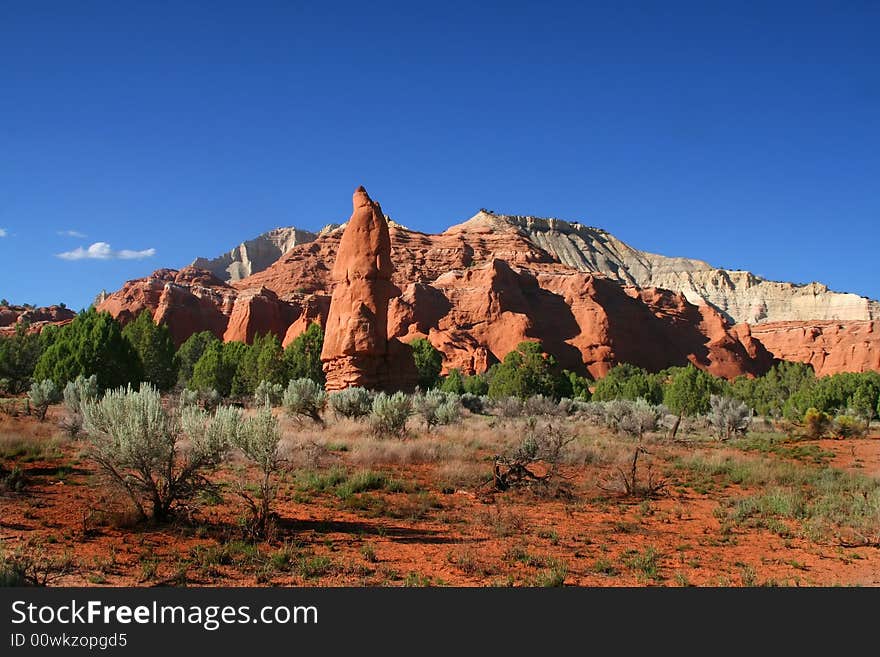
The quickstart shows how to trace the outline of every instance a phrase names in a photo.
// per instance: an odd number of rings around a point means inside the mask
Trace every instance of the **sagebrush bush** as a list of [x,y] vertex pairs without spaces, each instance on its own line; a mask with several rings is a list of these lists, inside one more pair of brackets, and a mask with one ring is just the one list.
[[81,406],[83,402],[94,400],[99,396],[99,390],[97,380],[97,376],[94,374],[87,378],[82,375],[78,375],[74,380],[67,383],[63,391],[63,397],[65,405],[71,413],[81,413]]
[[386,437],[401,437],[405,435],[407,421],[413,413],[412,398],[403,392],[398,392],[391,395],[381,392],[374,397],[370,419],[370,423],[374,434]]
[[523,404],[521,399],[517,397],[509,396],[503,398],[497,399],[493,401],[492,406],[493,411],[498,417],[505,418],[513,418],[520,417],[523,412]]
[[373,399],[371,393],[366,389],[359,387],[351,387],[340,391],[329,394],[329,403],[336,416],[351,419],[358,419],[366,417],[371,414]]
[[269,406],[265,406],[252,417],[244,421],[232,438],[233,445],[241,450],[247,458],[256,464],[262,475],[255,494],[251,493],[246,486],[239,486],[237,492],[247,504],[251,512],[251,520],[248,526],[248,531],[251,536],[265,538],[269,536],[272,524],[271,502],[276,496],[277,488],[272,479],[285,463],[281,453],[281,435],[277,420],[272,413]]
[[664,414],[664,410],[640,398],[635,401],[629,402],[622,402],[624,410],[623,414],[616,420],[616,427],[618,431],[639,439],[646,433],[656,431],[659,427],[659,421]]
[[62,399],[62,394],[57,385],[50,379],[33,382],[28,393],[28,399],[39,421],[43,421],[50,405],[58,403]]
[[254,401],[255,405],[260,407],[268,404],[272,407],[276,407],[280,405],[283,399],[285,390],[283,385],[265,380],[262,380],[256,388],[254,395]]
[[529,416],[546,416],[551,417],[563,414],[559,404],[553,398],[540,394],[527,397],[522,403],[522,414]]
[[710,408],[707,418],[710,425],[717,433],[720,440],[727,440],[735,434],[746,432],[751,420],[750,409],[746,404],[734,398],[720,395],[710,395]]
[[418,392],[412,396],[412,408],[415,413],[420,416],[429,430],[436,425],[440,423],[437,416],[437,412],[441,405],[445,404],[447,394],[451,396],[458,397],[455,393],[446,393],[439,390],[429,390],[424,393]]
[[435,412],[436,425],[450,425],[455,424],[460,421],[461,417],[462,406],[459,395],[446,393],[446,398],[438,407]]
[[69,412],[68,416],[61,422],[61,426],[71,438],[75,438],[79,433],[82,427],[81,407],[84,402],[96,399],[99,395],[99,391],[96,374],[87,378],[79,374],[73,381],[69,381],[64,388],[63,393],[64,402]]
[[488,398],[484,396],[479,396],[472,393],[466,392],[460,395],[459,399],[462,406],[472,413],[477,414],[481,414],[484,412],[487,405]]
[[88,442],[87,456],[97,463],[117,486],[129,496],[141,517],[165,520],[177,504],[191,500],[200,492],[213,487],[206,475],[216,469],[241,423],[241,415],[237,409],[221,407],[212,415],[194,406],[185,407],[178,415],[165,410],[158,390],[145,382],[137,392],[130,387],[111,390],[100,400],[85,401],[82,405],[83,424]]
[[321,425],[325,424],[321,415],[327,405],[327,395],[322,386],[309,378],[291,379],[283,396],[283,406],[286,412],[291,415],[310,418]]

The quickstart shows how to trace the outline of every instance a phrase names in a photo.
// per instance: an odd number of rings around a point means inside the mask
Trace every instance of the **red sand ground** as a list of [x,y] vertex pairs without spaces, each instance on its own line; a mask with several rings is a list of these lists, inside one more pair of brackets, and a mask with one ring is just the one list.
[[[440,464],[375,465],[370,468],[411,483],[419,490],[399,493],[376,491],[357,494],[347,505],[332,492],[302,491],[290,475],[280,487],[277,508],[280,519],[274,540],[259,545],[259,559],[235,549],[227,559],[194,559],[194,551],[241,539],[236,523],[245,507],[230,493],[223,503],[205,506],[190,520],[157,527],[126,526],[126,502],[100,481],[95,465],[79,457],[83,442],[62,442],[59,456],[28,461],[6,458],[6,467],[21,466],[29,483],[25,491],[0,493],[0,547],[11,553],[20,547],[42,561],[67,559],[68,569],[50,582],[54,585],[155,585],[171,578],[176,585],[441,585],[468,586],[541,584],[555,572],[564,572],[564,585],[603,586],[879,585],[880,551],[875,547],[843,547],[832,538],[806,538],[790,520],[791,537],[758,528],[721,522],[715,514],[723,502],[752,492],[714,477],[705,493],[671,464],[676,457],[695,451],[687,445],[660,445],[653,451],[670,484],[665,495],[648,501],[621,498],[596,486],[612,472],[610,466],[565,466],[562,471],[571,486],[571,498],[547,498],[523,489],[487,495],[471,487],[444,493],[435,470]],[[880,439],[872,438],[815,441],[834,466],[873,477],[880,475]],[[58,432],[53,423],[38,424],[31,418],[0,417],[0,435],[29,435],[34,441]],[[735,452],[739,458],[781,459],[780,455]],[[327,457],[345,465],[349,454],[333,451]],[[226,479],[233,480],[232,467],[225,470]]]

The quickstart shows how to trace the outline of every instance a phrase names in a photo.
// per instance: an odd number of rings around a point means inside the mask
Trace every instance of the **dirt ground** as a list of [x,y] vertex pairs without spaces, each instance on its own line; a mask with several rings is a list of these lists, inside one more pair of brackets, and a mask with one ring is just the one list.
[[[0,465],[20,468],[21,489],[0,491],[0,553],[29,559],[50,585],[403,586],[773,586],[880,585],[880,554],[876,478],[880,476],[880,435],[843,440],[793,441],[775,434],[757,434],[725,443],[695,434],[673,443],[663,436],[648,437],[642,463],[666,484],[655,497],[623,496],[617,468],[627,465],[635,443],[579,420],[564,418],[547,422],[574,437],[552,487],[534,486],[500,492],[491,490],[492,457],[517,443],[524,433],[524,420],[502,423],[492,417],[470,416],[459,426],[419,430],[409,439],[373,440],[364,426],[350,421],[332,422],[324,429],[283,420],[291,463],[278,482],[276,529],[269,541],[247,542],[240,527],[247,512],[234,487],[250,471],[241,458],[233,458],[218,472],[222,495],[204,499],[173,521],[156,527],[136,522],[130,504],[85,456],[86,440],[65,438],[58,424],[64,412],[54,407],[43,424],[30,417],[0,416]],[[809,482],[831,467],[859,479],[819,499]],[[372,489],[351,493],[342,487],[345,481],[364,471],[374,475]],[[785,495],[805,495],[798,509],[773,504]]]

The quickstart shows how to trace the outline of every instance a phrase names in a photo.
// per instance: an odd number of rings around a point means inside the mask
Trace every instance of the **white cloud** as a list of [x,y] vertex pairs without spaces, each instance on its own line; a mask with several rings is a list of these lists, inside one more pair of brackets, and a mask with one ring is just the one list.
[[76,230],[62,230],[58,231],[58,235],[77,238],[85,238],[86,234],[83,233]]
[[6,229],[2,228],[0,228],[0,238],[6,237],[7,236],[7,232]]
[[109,243],[103,242],[96,242],[87,248],[79,247],[73,250],[57,254],[57,257],[67,260],[98,259],[100,260],[119,259],[125,259],[123,260],[148,258],[155,255],[156,249],[152,248],[141,250],[141,251],[125,249],[117,251],[112,249]]

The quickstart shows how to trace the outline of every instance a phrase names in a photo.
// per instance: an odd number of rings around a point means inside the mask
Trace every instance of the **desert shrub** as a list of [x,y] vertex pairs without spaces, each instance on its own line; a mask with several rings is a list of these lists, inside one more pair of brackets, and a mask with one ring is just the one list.
[[83,403],[97,398],[99,394],[96,374],[87,378],[79,374],[76,379],[67,383],[63,391],[63,399],[68,411],[68,417],[63,420],[61,426],[71,438],[76,437],[82,428],[82,419],[81,408]]
[[61,392],[55,382],[49,379],[33,382],[28,393],[28,398],[32,408],[39,421],[43,421],[50,405],[55,404],[61,401],[62,396]]
[[492,400],[491,404],[493,413],[500,418],[508,419],[520,417],[523,413],[523,403],[521,399],[510,396]]
[[28,483],[27,477],[24,471],[18,466],[14,466],[11,470],[7,470],[0,462],[0,492],[20,492],[24,490]]
[[254,394],[254,401],[257,406],[261,406],[268,403],[271,407],[276,407],[281,404],[285,390],[283,386],[279,383],[273,383],[263,379],[258,385]]
[[827,433],[831,426],[831,418],[827,413],[811,407],[805,413],[803,419],[806,437],[814,439],[823,437]]
[[178,397],[178,404],[181,409],[188,406],[197,406],[199,403],[199,391],[184,388],[180,393]]
[[418,385],[421,389],[426,390],[433,388],[438,385],[440,378],[440,374],[442,367],[443,356],[426,338],[417,338],[409,343],[412,350],[416,368],[418,375]]
[[526,398],[522,403],[522,414],[529,416],[556,416],[564,413],[559,404],[553,399],[540,394]]
[[334,412],[337,417],[343,417],[351,419],[359,419],[370,415],[373,401],[371,393],[366,389],[359,387],[353,387],[329,394],[329,403]]
[[[558,466],[565,461],[564,454],[568,445],[574,441],[574,435],[561,424],[530,417],[525,424],[523,437],[520,443],[508,450],[506,454],[494,456],[493,476],[495,488],[503,491],[512,487],[539,485],[543,491],[547,492],[557,476]],[[533,466],[540,461],[544,466],[538,469]],[[562,488],[557,488],[555,492],[562,492]]]
[[620,432],[621,430],[619,425],[623,422],[629,413],[630,405],[628,400],[616,399],[605,403],[602,405],[603,414],[602,423],[607,428],[615,432]]
[[212,389],[206,390],[192,390],[185,388],[180,393],[178,397],[178,407],[181,409],[188,406],[197,406],[202,408],[207,411],[211,411],[217,408],[223,400],[217,391]]
[[327,395],[322,386],[310,378],[301,378],[290,381],[283,395],[283,406],[288,415],[310,418],[320,425],[324,424],[321,414],[327,406]]
[[385,437],[404,437],[407,421],[413,413],[413,406],[411,397],[403,392],[398,392],[391,395],[381,392],[374,397],[370,419],[371,426],[374,434]]
[[857,437],[863,436],[867,431],[867,424],[852,416],[853,415],[841,414],[835,417],[832,423],[832,430],[835,436],[842,438]]
[[446,425],[455,423],[460,419],[461,411],[461,405],[459,396],[452,393],[445,393],[439,390],[430,390],[425,393],[418,393],[412,396],[412,410],[423,419],[427,428],[430,429],[437,425]]
[[56,330],[41,333],[40,339],[47,343],[35,367],[33,376],[35,380],[51,379],[60,387],[80,375],[88,376],[95,374],[101,390],[129,384],[135,384],[143,380],[143,366],[135,349],[124,335],[118,322],[107,312],[98,312],[91,308],[77,316],[71,323]]
[[254,493],[246,486],[240,486],[236,491],[249,507],[251,514],[251,519],[247,527],[250,536],[266,538],[270,535],[273,517],[271,504],[277,493],[277,487],[274,480],[284,463],[281,452],[281,436],[277,420],[267,405],[252,417],[244,421],[232,438],[233,445],[240,449],[248,459],[254,463],[260,471],[261,476]]
[[642,399],[629,402],[615,402],[622,405],[621,413],[616,422],[617,431],[640,440],[647,433],[655,431],[659,428],[659,423],[664,411]]
[[462,407],[475,414],[480,414],[484,412],[484,405],[481,397],[471,393],[465,393],[459,396],[459,400]]
[[735,434],[745,432],[751,420],[749,408],[745,403],[732,397],[717,395],[711,395],[710,400],[710,408],[707,418],[710,425],[717,433],[720,440],[727,440]]
[[605,403],[594,401],[582,403],[578,406],[578,414],[591,424],[596,426],[604,424],[605,420]]
[[67,383],[64,388],[63,393],[64,404],[71,413],[81,414],[82,403],[94,400],[99,396],[99,391],[96,374],[87,378],[82,375],[78,375],[74,380]]
[[461,420],[462,405],[459,396],[453,395],[447,395],[445,401],[437,408],[436,415],[437,425],[450,425],[455,424]]
[[175,348],[169,329],[164,325],[158,325],[154,322],[152,314],[149,310],[143,310],[134,321],[127,324],[123,330],[123,335],[133,346],[141,362],[143,369],[143,379],[161,390],[168,390],[176,383],[178,374],[176,369]]
[[130,387],[111,390],[101,400],[83,402],[82,407],[83,420],[88,442],[87,454],[131,500],[140,516],[158,521],[166,519],[177,505],[190,501],[199,493],[212,487],[206,475],[217,467],[242,421],[238,409],[220,406],[212,416],[197,407],[187,406],[178,414],[170,413],[163,407],[159,391],[145,382],[137,392]]
[[325,380],[320,357],[324,339],[324,332],[319,323],[313,322],[305,331],[291,342],[284,351],[283,357],[286,368],[286,378],[291,379],[308,378],[323,385]]

